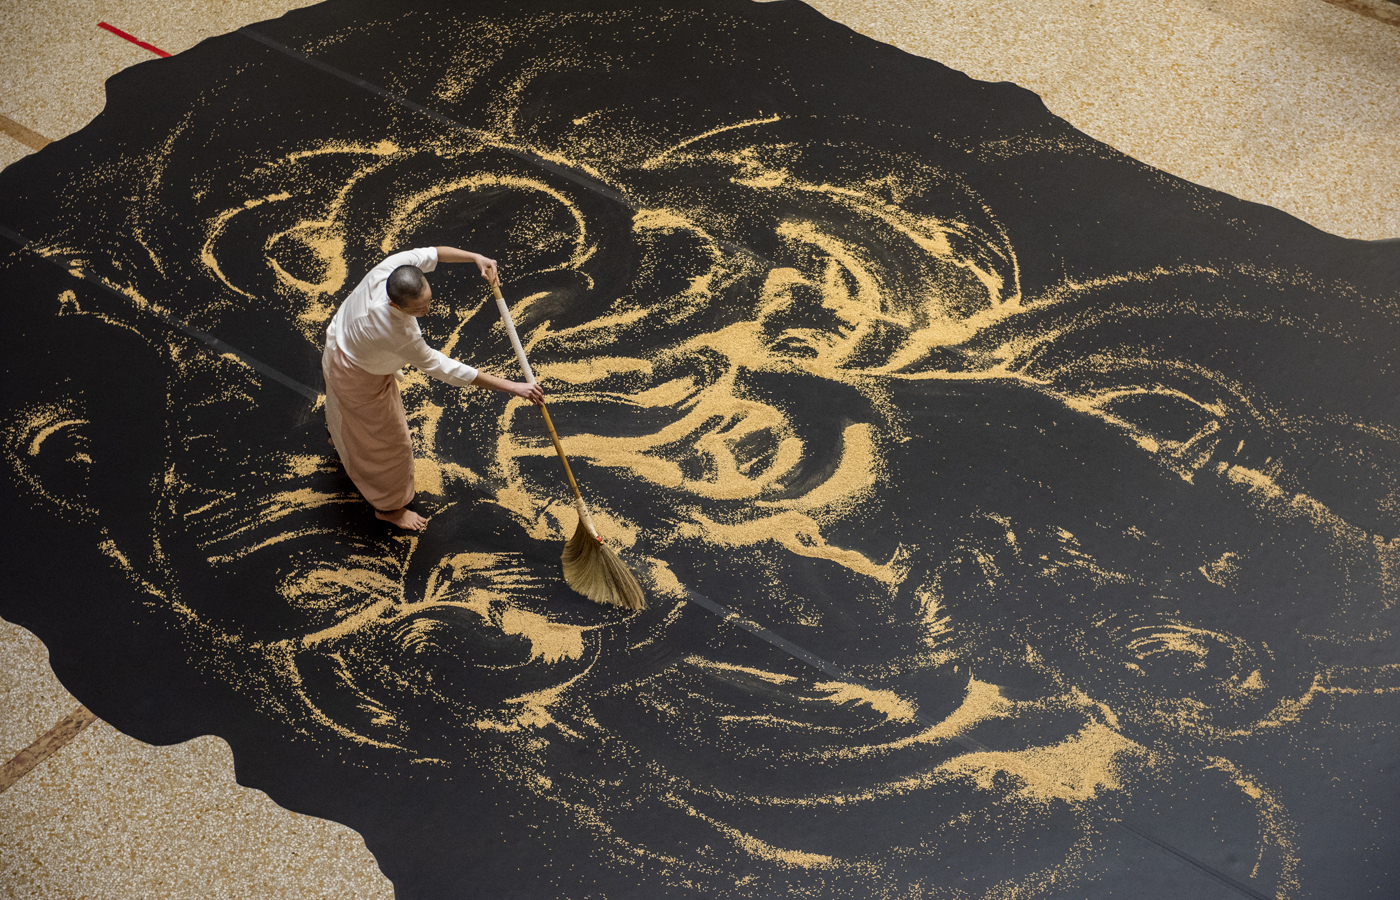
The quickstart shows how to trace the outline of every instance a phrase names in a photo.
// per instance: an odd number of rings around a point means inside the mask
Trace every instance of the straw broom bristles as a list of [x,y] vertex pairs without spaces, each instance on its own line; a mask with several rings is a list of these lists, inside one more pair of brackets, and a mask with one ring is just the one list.
[[[565,581],[572,589],[598,603],[618,606],[630,610],[645,609],[645,597],[636,579],[615,553],[599,538],[590,533],[585,512],[581,517],[572,538],[565,546],[561,558]],[[577,498],[575,506],[583,506],[582,498]]]

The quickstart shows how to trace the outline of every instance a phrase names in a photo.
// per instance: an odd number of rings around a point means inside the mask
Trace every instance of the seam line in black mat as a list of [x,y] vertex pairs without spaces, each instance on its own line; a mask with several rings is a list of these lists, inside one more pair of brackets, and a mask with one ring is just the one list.
[[143,307],[105,282],[76,261],[63,256],[41,253],[22,236],[4,225],[0,225],[0,235],[27,251],[71,275],[97,287],[106,293],[122,300],[127,304],[202,342],[221,353],[232,354],[259,373],[313,402],[320,400],[320,393],[222,340],[150,305]]
[[[829,676],[870,689],[879,690],[881,685],[870,683],[845,671],[835,664],[789,640],[745,618],[724,606],[693,590],[685,589],[688,600],[716,615],[728,623],[743,629]],[[1256,900],[1273,900],[1258,891],[1165,842],[1120,819],[1108,819],[1108,825],[1118,828],[1153,848],[1169,854],[1180,862],[1191,866],[1225,886]],[[967,749],[976,752],[992,752],[992,748],[966,736],[956,735],[951,740]],[[936,727],[938,723],[916,710],[915,718],[926,727]]]
[[[248,27],[243,27],[237,32],[248,38],[380,97],[450,128],[483,138],[499,141],[501,136],[468,126],[409,99],[394,93],[272,39]],[[561,165],[541,155],[525,149],[510,146],[497,142],[494,147],[597,194],[634,212],[642,207],[621,191],[576,169]],[[773,261],[749,248],[724,240],[717,240],[717,245],[732,254],[745,257],[769,270],[777,267]],[[955,348],[949,348],[950,352],[963,353]]]
[[[686,589],[687,598],[692,602],[713,613],[728,623],[739,627],[831,677],[874,690],[881,689],[879,685],[870,683],[842,669],[833,663],[725,607],[690,589]],[[955,735],[952,740],[972,752],[991,752],[990,748],[973,739],[960,735]],[[927,717],[916,709],[915,718],[926,727],[936,727],[939,723]]]
[[[694,591],[687,589],[686,594],[690,601],[727,622],[743,629],[801,661],[834,678],[876,689],[878,685],[869,684],[821,657]],[[260,373],[314,402],[319,399],[319,393],[217,338],[175,318],[149,307],[138,308],[223,353],[232,353]],[[1110,820],[1109,824],[1119,828],[1143,842],[1195,868],[1224,885],[1256,900],[1271,899],[1188,854],[1121,820]],[[0,235],[74,277],[79,278],[132,305],[131,300],[83,268],[67,258],[38,253],[22,236],[0,224]],[[953,736],[953,741],[973,752],[989,752],[991,748],[964,736]],[[917,720],[928,728],[938,724],[916,711]]]
[[[498,137],[465,125],[426,107],[274,40],[248,27],[242,27],[239,33],[252,40],[400,106],[453,129],[481,136]],[[688,600],[830,676],[871,688],[879,688],[847,673],[836,665],[696,592],[687,589]],[[1255,900],[1272,899],[1183,851],[1121,820],[1111,818],[1107,823],[1212,878],[1221,884]],[[232,353],[259,372],[311,400],[319,400],[320,394],[213,336],[155,309],[143,310],[221,352]],[[499,149],[631,209],[638,207],[624,194],[575,170],[557,164],[539,155],[523,149],[497,145]],[[66,258],[35,253],[40,257],[130,303],[130,299],[83,269],[75,273],[73,264]],[[965,736],[954,736],[953,741],[974,752],[987,752],[991,749]],[[0,234],[34,253],[28,243],[16,233],[0,224]],[[725,243],[727,249],[762,259],[745,248]],[[916,711],[916,719],[928,728],[936,724]]]
[[[410,100],[278,42],[248,27],[241,27],[238,32],[251,39],[392,102],[411,111],[422,115],[451,128],[484,137],[498,137],[482,130],[472,128]],[[553,162],[542,156],[520,148],[496,145],[503,151],[632,209],[637,206],[619,191],[582,173]]]

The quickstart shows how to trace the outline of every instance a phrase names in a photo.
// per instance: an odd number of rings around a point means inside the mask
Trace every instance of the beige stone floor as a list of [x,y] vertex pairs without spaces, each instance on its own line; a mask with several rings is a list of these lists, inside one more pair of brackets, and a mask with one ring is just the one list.
[[[1329,232],[1364,239],[1400,237],[1400,29],[1316,0],[814,0],[815,8],[861,32],[984,79],[1014,81],[1039,93],[1051,109],[1084,131],[1153,166],[1241,197],[1279,207]],[[391,898],[392,890],[357,835],[344,827],[282,810],[262,794],[234,783],[231,754],[221,739],[205,737],[172,747],[148,747],[98,721],[0,797],[0,897],[52,900],[152,898]],[[103,20],[173,54],[213,36],[305,4],[272,0],[0,0],[0,114],[52,140],[81,129],[103,106],[103,81],[124,67],[154,59],[151,54],[96,27]],[[19,627],[0,621],[0,762],[9,759],[78,705],[50,672],[43,644]],[[31,152],[21,142],[0,134],[0,166]]]
[[1284,210],[1326,231],[1365,240],[1400,236],[1400,29],[1317,0],[1014,0],[810,0],[813,7],[867,35],[989,81],[1010,80],[1039,93],[1050,109],[1083,131],[1144,162],[1194,182]]

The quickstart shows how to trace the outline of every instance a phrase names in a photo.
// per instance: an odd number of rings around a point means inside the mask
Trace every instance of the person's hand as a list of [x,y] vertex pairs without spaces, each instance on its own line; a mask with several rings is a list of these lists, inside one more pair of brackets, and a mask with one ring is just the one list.
[[531,384],[520,382],[512,382],[512,392],[517,396],[530,402],[538,407],[543,404],[543,390],[536,384]]
[[493,284],[498,283],[499,275],[497,262],[493,259],[477,254],[475,260],[481,274],[484,279]]

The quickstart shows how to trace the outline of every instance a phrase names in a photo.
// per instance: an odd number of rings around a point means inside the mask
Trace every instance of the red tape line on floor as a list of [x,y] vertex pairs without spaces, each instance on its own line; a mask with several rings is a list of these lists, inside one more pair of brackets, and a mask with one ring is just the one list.
[[171,54],[139,39],[132,35],[105,22],[99,22],[98,27],[102,28],[128,41],[161,57],[169,57]]

